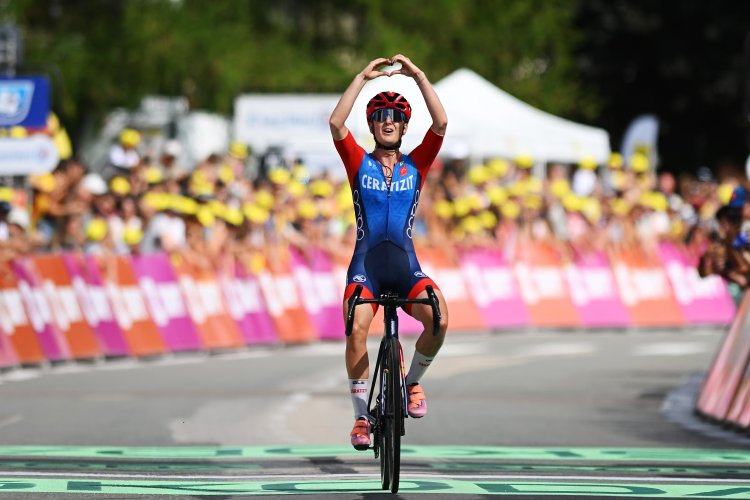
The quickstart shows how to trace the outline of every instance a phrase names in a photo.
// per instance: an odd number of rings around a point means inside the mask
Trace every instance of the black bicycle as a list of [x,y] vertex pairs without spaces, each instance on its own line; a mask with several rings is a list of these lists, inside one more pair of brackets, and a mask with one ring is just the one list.
[[[398,335],[398,322],[397,309],[406,304],[425,304],[431,306],[433,317],[433,334],[438,335],[441,316],[438,299],[431,286],[425,287],[428,297],[423,299],[403,299],[394,293],[386,292],[376,299],[364,299],[360,297],[363,287],[359,284],[348,301],[346,335],[351,336],[356,305],[377,303],[384,308],[384,335],[381,341],[368,399],[368,408],[370,413],[373,435],[373,448],[375,457],[380,459],[382,489],[390,489],[392,493],[397,493],[399,487],[400,467],[401,437],[405,435],[404,420],[408,415],[407,407],[408,402],[403,359],[403,354]],[[377,387],[378,393],[373,407],[373,395]]]

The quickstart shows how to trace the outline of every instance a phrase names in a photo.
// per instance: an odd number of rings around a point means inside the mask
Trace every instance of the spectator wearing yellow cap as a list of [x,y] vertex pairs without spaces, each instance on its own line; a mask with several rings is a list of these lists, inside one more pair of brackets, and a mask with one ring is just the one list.
[[117,142],[111,146],[108,156],[108,164],[104,171],[104,175],[107,179],[117,175],[126,175],[141,163],[141,155],[138,150],[141,140],[141,133],[132,128],[125,128],[120,134]]

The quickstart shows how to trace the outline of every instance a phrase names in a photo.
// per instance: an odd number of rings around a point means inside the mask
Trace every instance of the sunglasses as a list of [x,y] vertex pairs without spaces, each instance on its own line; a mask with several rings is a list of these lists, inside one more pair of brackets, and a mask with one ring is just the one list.
[[370,115],[371,121],[384,122],[388,119],[395,123],[398,122],[406,122],[406,114],[402,111],[391,108],[383,108],[375,111]]

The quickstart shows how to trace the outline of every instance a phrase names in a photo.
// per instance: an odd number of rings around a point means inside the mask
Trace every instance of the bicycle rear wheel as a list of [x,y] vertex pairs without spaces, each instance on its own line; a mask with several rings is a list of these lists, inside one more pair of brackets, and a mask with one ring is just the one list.
[[399,487],[400,471],[400,450],[403,420],[403,412],[401,364],[400,346],[397,338],[390,338],[389,347],[387,354],[388,376],[386,387],[386,418],[385,447],[388,458],[387,462],[390,482],[390,489],[392,493],[397,493]]

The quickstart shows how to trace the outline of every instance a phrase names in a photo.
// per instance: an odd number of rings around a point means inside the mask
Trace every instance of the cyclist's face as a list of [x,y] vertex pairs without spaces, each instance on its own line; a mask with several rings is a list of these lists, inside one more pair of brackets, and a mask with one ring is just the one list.
[[370,129],[378,143],[385,145],[392,145],[397,143],[406,132],[408,126],[408,122],[400,121],[394,121],[391,116],[385,116],[383,121],[378,121],[372,118],[369,122]]

